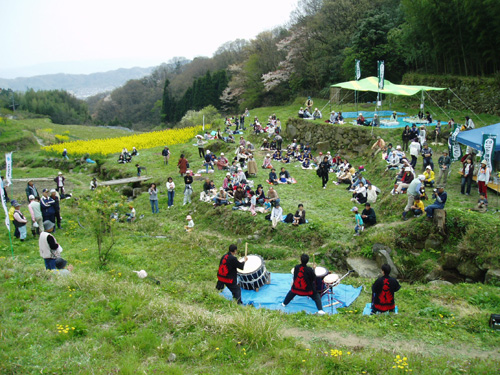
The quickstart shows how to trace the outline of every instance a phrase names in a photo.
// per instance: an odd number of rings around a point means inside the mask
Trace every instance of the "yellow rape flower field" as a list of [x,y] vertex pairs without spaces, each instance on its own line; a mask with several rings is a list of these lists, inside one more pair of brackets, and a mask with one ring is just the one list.
[[[203,130],[202,126],[191,127],[176,129],[171,129],[114,138],[98,139],[83,141],[83,140],[61,143],[43,147],[42,150],[62,153],[65,148],[70,155],[96,154],[105,155],[121,152],[124,147],[130,150],[134,147],[140,150],[162,146],[170,146],[187,142]],[[210,129],[210,125],[206,125],[204,129]]]

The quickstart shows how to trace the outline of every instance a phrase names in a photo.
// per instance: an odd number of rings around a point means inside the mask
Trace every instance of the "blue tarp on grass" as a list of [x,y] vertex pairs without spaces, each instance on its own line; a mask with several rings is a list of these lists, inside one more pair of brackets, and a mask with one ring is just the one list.
[[[315,303],[311,298],[302,296],[296,296],[285,308],[281,304],[290,289],[293,278],[292,274],[271,273],[271,283],[260,288],[258,292],[242,289],[242,300],[244,304],[251,304],[256,308],[264,308],[274,310],[280,310],[287,313],[296,313],[302,311],[311,314],[317,313],[317,309]],[[341,304],[335,305],[335,308],[328,307],[324,307],[324,311],[329,314],[337,314],[336,308],[346,307],[352,304],[361,293],[362,287],[354,288],[353,286],[341,284],[333,288],[334,296]],[[220,294],[231,301],[232,294],[226,287]],[[328,295],[323,295],[322,300],[323,306],[328,305]]]

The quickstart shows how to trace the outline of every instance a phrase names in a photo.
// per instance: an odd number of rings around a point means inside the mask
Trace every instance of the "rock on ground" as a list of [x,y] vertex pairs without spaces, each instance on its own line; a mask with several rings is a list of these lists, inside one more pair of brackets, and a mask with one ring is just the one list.
[[363,258],[346,258],[346,262],[350,269],[355,271],[359,277],[368,278],[375,278],[381,276],[381,271],[377,264],[374,260]]

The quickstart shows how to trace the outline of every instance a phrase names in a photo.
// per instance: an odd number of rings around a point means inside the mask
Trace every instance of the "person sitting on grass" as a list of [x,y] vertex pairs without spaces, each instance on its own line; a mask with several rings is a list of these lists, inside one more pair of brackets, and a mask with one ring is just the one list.
[[228,199],[228,195],[224,188],[222,186],[215,198],[215,202],[214,206],[217,207],[217,206],[226,205],[229,203]]
[[269,180],[268,180],[270,184],[274,184],[275,185],[279,184],[278,178],[276,172],[277,171],[273,168],[269,174]]
[[217,160],[217,164],[218,170],[228,170],[229,168],[229,162],[224,153],[221,153],[219,159]]
[[274,206],[271,211],[271,218],[272,226],[272,230],[275,230],[277,226],[277,224],[281,222],[283,219],[283,211],[279,203],[280,202],[276,202]]
[[429,164],[426,168],[426,169],[423,174],[425,176],[424,185],[424,186],[428,187],[432,187],[434,186],[435,178],[435,173],[432,169],[430,165]]
[[487,201],[484,195],[480,195],[476,207],[472,208],[471,211],[474,211],[483,213],[487,211],[488,202]]
[[383,264],[381,268],[384,275],[377,279],[372,286],[372,314],[382,313],[387,312],[395,312],[395,305],[394,294],[400,289],[400,285],[398,281],[394,278],[390,277],[391,267],[387,264]]
[[286,171],[285,167],[282,167],[280,172],[279,179],[278,183],[283,184],[291,184],[291,177],[288,171]]
[[303,162],[302,163],[302,169],[310,169],[311,167],[311,163],[309,158],[305,158]]
[[372,226],[376,224],[376,214],[370,203],[365,203],[365,207],[361,213],[361,217],[365,226]]
[[365,185],[361,180],[358,185],[354,188],[353,197],[351,200],[352,201],[359,204],[363,204],[366,203],[367,199],[367,194]]
[[354,236],[359,236],[360,234],[364,229],[364,223],[362,218],[358,211],[358,209],[357,207],[353,207],[350,212],[354,212],[355,218],[355,226],[354,228],[355,232]]
[[238,185],[234,194],[234,204],[235,208],[237,208],[241,206],[244,206],[246,202],[245,201],[245,191],[244,191],[242,186],[240,185]]
[[270,145],[268,141],[266,140],[268,139],[263,139],[263,142],[260,148],[263,151],[268,151],[270,149]]
[[281,160],[282,163],[289,164],[291,160],[291,158],[288,154],[288,153],[284,155]]
[[272,169],[273,167],[271,163],[271,158],[270,154],[266,154],[266,156],[263,161],[262,168],[265,169]]
[[418,217],[422,215],[425,209],[424,203],[422,201],[420,197],[416,197],[415,196],[413,205],[410,208],[414,215],[414,217]]
[[281,151],[277,150],[273,153],[272,159],[277,161],[281,161],[282,157],[281,155]]
[[268,191],[267,195],[267,199],[270,204],[274,207],[276,204],[280,203],[280,199],[275,189],[271,186]]
[[295,226],[297,226],[300,224],[305,224],[306,222],[306,212],[304,209],[303,204],[299,204],[298,207],[298,208],[293,218],[293,223],[291,223]]
[[266,199],[262,185],[259,184],[256,191],[256,198],[257,204],[259,204],[263,205]]
[[73,265],[68,265],[66,269],[67,262],[65,259],[58,257],[55,262],[56,270],[57,270],[56,274],[62,276],[69,276],[73,270]]
[[322,115],[321,110],[320,112],[318,108],[315,108],[314,112],[312,113],[313,119],[321,119],[322,117]]
[[188,221],[187,225],[184,226],[186,232],[190,232],[193,231],[194,227],[194,221],[193,221],[191,216],[189,215],[187,215],[186,220]]
[[129,222],[131,223],[135,221],[136,217],[136,212],[135,208],[131,205],[129,205],[130,213],[128,213],[126,214],[127,218],[127,222]]

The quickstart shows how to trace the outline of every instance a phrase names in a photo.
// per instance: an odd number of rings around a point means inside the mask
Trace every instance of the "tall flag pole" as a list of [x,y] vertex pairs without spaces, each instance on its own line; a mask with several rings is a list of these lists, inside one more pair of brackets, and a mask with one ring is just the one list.
[[[358,82],[361,76],[361,72],[360,61],[361,60],[357,59],[355,61],[355,78]],[[355,97],[356,109],[356,113],[358,113],[358,97],[357,90],[355,90]]]
[[377,107],[381,106],[380,94],[380,90],[384,89],[385,69],[385,64],[383,60],[379,60],[381,61],[378,61],[378,84],[377,103]]

